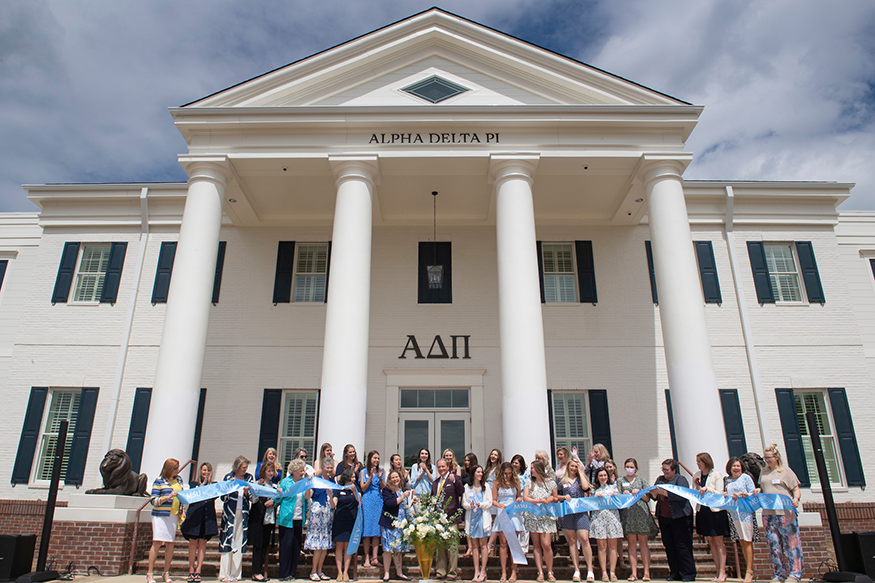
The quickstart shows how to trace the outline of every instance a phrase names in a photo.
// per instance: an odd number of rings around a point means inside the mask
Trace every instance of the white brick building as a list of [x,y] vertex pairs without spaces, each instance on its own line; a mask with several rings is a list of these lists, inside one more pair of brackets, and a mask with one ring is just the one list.
[[[43,498],[55,420],[70,417],[75,433],[63,498],[73,485],[100,486],[98,464],[109,447],[125,447],[152,477],[165,457],[198,458],[226,468],[238,453],[255,459],[273,443],[287,460],[297,446],[354,443],[361,458],[367,450],[410,455],[423,446],[485,455],[494,447],[531,458],[535,449],[606,442],[616,460],[636,457],[652,479],[661,460],[676,453],[690,466],[697,451],[710,450],[720,468],[728,455],[777,442],[794,469],[803,469],[809,445],[802,410],[820,411],[838,501],[875,501],[862,487],[875,470],[875,431],[867,419],[875,353],[875,216],[835,210],[850,194],[851,184],[682,181],[681,175],[692,156],[683,147],[702,109],[434,8],[170,112],[190,148],[178,158],[192,179],[186,184],[25,185],[40,212],[0,215],[0,373],[8,422],[1,428],[0,456],[13,475],[1,484],[3,498]],[[424,270],[435,262],[446,268],[443,289],[429,290]]]

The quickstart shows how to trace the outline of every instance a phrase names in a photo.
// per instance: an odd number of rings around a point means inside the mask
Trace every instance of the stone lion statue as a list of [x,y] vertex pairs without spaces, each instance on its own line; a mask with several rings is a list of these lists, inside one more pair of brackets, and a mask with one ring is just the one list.
[[87,490],[85,494],[100,494],[119,495],[146,496],[147,478],[146,474],[138,474],[133,471],[131,459],[125,451],[120,449],[113,449],[108,451],[100,465],[100,472],[103,478],[104,484],[103,488]]

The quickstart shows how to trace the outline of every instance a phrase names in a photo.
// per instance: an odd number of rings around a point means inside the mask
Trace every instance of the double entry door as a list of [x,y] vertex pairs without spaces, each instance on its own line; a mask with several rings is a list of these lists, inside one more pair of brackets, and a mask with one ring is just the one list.
[[399,444],[406,469],[417,462],[419,450],[426,447],[432,455],[432,463],[436,463],[446,449],[450,449],[454,452],[457,462],[461,463],[466,453],[471,450],[470,411],[412,411],[399,413]]

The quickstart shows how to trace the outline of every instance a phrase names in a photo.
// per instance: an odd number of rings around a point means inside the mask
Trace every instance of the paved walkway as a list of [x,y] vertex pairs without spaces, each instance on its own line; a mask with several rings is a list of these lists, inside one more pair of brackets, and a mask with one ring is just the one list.
[[[125,575],[108,577],[90,576],[78,576],[73,579],[74,583],[146,583],[146,579],[144,575],[136,574],[138,575]],[[361,578],[357,581],[364,582],[381,582],[381,580],[376,578]],[[208,583],[217,582],[217,578],[204,577],[203,581]],[[309,583],[309,578],[299,578],[294,583]],[[178,577],[174,578],[174,583],[185,583],[185,578]],[[667,581],[666,579],[653,579],[653,582],[660,582]],[[498,583],[497,579],[492,580],[486,580],[492,583]],[[249,579],[243,579],[240,583],[248,583]],[[271,579],[271,583],[278,583],[278,579]],[[520,583],[529,583],[524,579],[520,579]],[[459,579],[459,583],[467,583],[467,581]],[[737,579],[729,579],[726,581],[741,581]],[[420,580],[414,579],[415,583]],[[700,579],[700,581],[705,581],[705,579]],[[429,583],[437,583],[433,581]],[[159,580],[158,583],[163,583]]]

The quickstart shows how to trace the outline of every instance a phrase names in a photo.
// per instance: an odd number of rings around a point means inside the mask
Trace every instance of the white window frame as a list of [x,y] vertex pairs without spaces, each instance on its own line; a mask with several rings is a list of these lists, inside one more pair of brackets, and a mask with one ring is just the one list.
[[[95,304],[99,304],[109,260],[112,244],[111,242],[96,242],[94,243],[84,243],[80,245],[76,269],[73,280],[72,301],[69,303],[90,305]],[[100,259],[98,265],[98,271],[84,271],[83,268],[86,261],[86,254],[98,248],[106,252]],[[95,278],[93,292],[89,298],[84,299],[80,298],[80,292],[85,282],[91,278]]]
[[[292,288],[292,303],[324,303],[328,284],[328,264],[330,251],[328,243],[310,242],[296,244]],[[300,271],[306,264],[302,257],[303,250],[312,248],[323,248],[325,253],[324,269],[318,270],[318,259],[312,262],[317,265],[312,270]],[[313,285],[320,277],[324,278],[321,287],[317,284]]]
[[[551,438],[554,445],[554,451],[560,447],[565,445],[570,451],[573,445],[577,445],[580,454],[585,454],[589,452],[593,445],[591,422],[591,417],[587,390],[551,390],[551,405],[549,413],[551,422],[552,430]],[[565,399],[567,395],[579,396],[583,404],[582,419],[583,425],[587,436],[583,438],[566,437],[560,439],[557,435],[557,431],[558,425],[555,413],[556,408],[557,398]],[[581,455],[581,460],[586,456]]]
[[[541,242],[541,259],[543,267],[544,291],[544,300],[546,304],[574,304],[578,303],[578,292],[576,250],[573,242],[551,242]],[[560,247],[558,246],[567,247],[570,252],[570,271],[548,271],[548,267],[547,252],[549,247]],[[560,288],[558,283],[560,279],[570,276],[571,286],[571,294],[569,297],[566,290],[564,297],[559,291]],[[556,298],[562,299],[550,299],[551,287],[548,281],[553,280],[557,282],[555,288]]]
[[[764,242],[763,246],[771,289],[776,303],[789,304],[800,304],[807,303],[807,298],[804,286],[803,279],[801,275],[796,247],[794,242],[778,241]],[[769,253],[770,248],[774,249],[779,247],[787,249],[793,262],[793,271],[778,271],[775,267]],[[795,287],[798,294],[798,299],[785,299],[776,281],[778,277],[789,278],[793,278],[789,281],[795,282]]]
[[821,433],[820,437],[826,463],[829,465],[827,454],[831,451],[835,461],[836,474],[839,481],[831,481],[831,486],[841,488],[845,486],[844,468],[839,447],[836,440],[836,433],[831,405],[826,391],[822,389],[794,389],[795,408],[809,475],[810,484],[815,488],[821,487],[814,457],[810,434],[808,434],[807,421],[805,417],[806,410],[800,411],[799,407],[800,403],[804,403],[805,396],[814,396],[819,397],[827,423],[823,427],[829,429],[829,434]]
[[56,404],[60,405],[60,399],[62,395],[68,395],[72,397],[69,410],[65,417],[69,421],[67,435],[67,446],[62,467],[60,486],[63,487],[67,466],[69,461],[72,439],[78,415],[82,392],[81,388],[50,388],[47,400],[49,404],[45,408],[41,422],[40,435],[34,461],[30,485],[47,487],[50,483],[55,449],[48,453],[49,441],[53,438],[57,444],[58,431],[49,431],[49,425],[53,415],[53,408]]
[[[277,447],[278,459],[283,465],[284,472],[292,458],[295,450],[302,446],[307,452],[311,464],[318,454],[316,440],[316,430],[318,422],[320,397],[318,389],[295,389],[283,391],[282,407],[280,415],[280,422]],[[306,435],[303,430],[307,421],[303,420],[298,421],[303,431],[292,435],[287,435],[289,408],[294,400],[303,396],[307,398],[312,397],[315,403],[313,412],[312,435]]]

